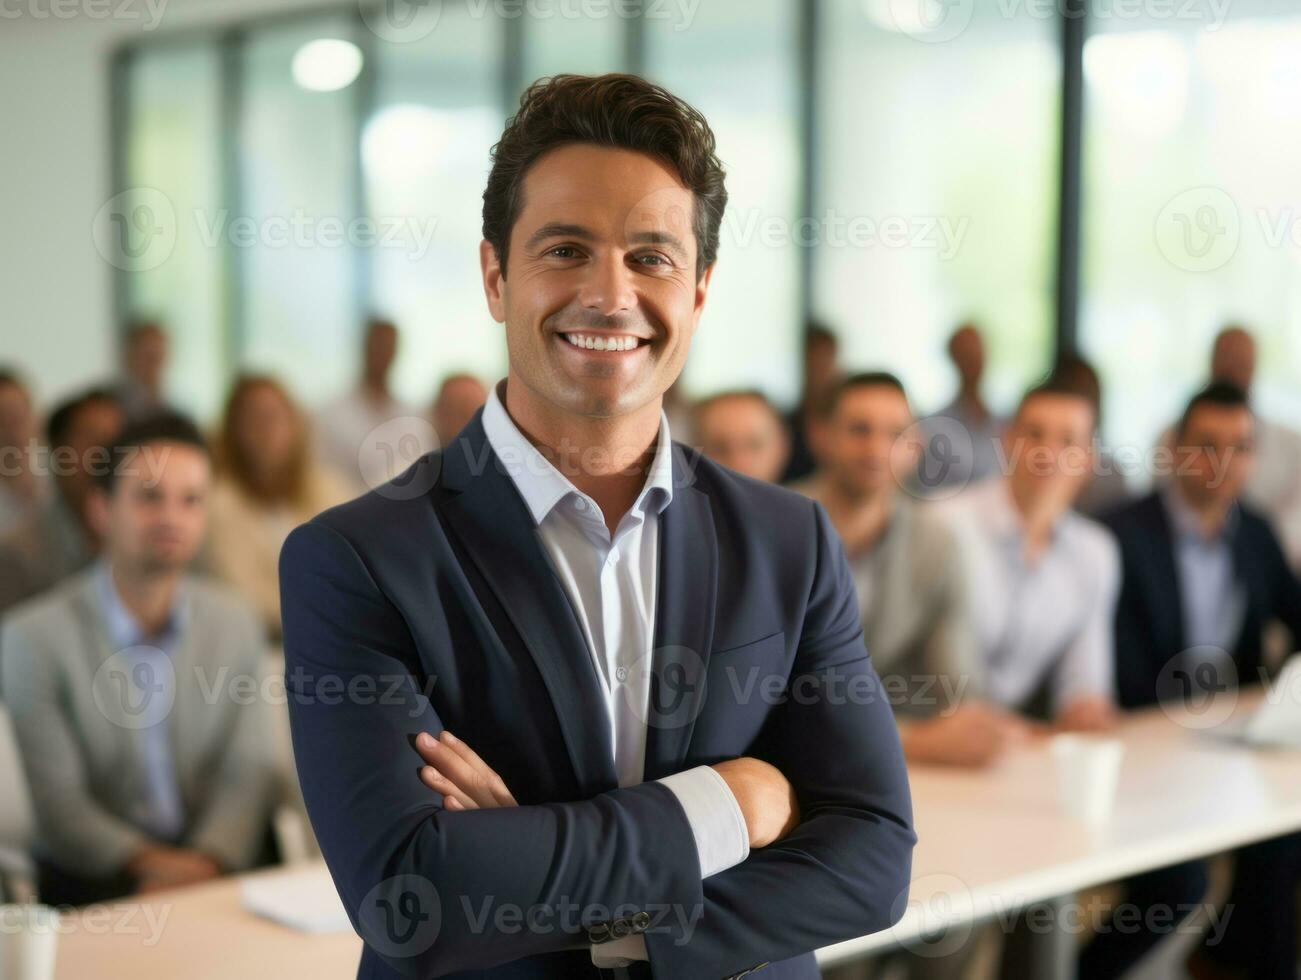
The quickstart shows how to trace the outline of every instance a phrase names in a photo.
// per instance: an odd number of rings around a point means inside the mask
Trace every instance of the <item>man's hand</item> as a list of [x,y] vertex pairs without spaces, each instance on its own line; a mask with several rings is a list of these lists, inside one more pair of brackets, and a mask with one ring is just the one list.
[[964,703],[950,714],[929,719],[901,722],[901,741],[908,761],[926,764],[981,767],[994,763],[1011,743],[1027,738],[1034,728],[1031,724],[1015,715],[987,703],[974,701]]
[[137,892],[143,894],[200,882],[219,877],[221,873],[220,867],[212,858],[196,851],[176,848],[160,844],[147,844],[127,862],[126,870],[137,878]]
[[770,764],[751,757],[742,757],[716,764],[712,767],[724,779],[741,809],[748,830],[750,848],[762,848],[782,838],[799,823],[799,807],[793,788],[780,771]]
[[454,811],[514,806],[518,804],[500,776],[493,770],[465,743],[445,729],[437,739],[424,731],[416,737],[415,747],[426,764],[420,771],[420,778],[426,785],[444,797],[444,808]]
[[1097,695],[1078,697],[1068,703],[1056,716],[1056,728],[1065,731],[1107,731],[1116,725],[1116,711],[1111,701],[1105,697]]

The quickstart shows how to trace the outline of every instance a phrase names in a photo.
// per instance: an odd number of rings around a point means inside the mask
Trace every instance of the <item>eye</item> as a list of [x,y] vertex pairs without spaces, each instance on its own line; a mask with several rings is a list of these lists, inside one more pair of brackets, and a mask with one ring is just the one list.
[[635,261],[640,264],[654,266],[667,266],[670,264],[664,256],[658,253],[645,253],[636,257]]
[[572,246],[564,245],[559,245],[553,247],[548,250],[547,254],[557,258],[567,259],[576,257],[577,251]]

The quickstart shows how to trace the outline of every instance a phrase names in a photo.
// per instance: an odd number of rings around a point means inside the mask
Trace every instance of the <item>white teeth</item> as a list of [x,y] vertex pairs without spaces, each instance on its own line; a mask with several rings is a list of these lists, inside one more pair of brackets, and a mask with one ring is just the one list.
[[574,346],[587,349],[602,351],[622,351],[631,350],[638,346],[639,342],[638,338],[631,336],[616,336],[569,334],[563,334],[566,340]]

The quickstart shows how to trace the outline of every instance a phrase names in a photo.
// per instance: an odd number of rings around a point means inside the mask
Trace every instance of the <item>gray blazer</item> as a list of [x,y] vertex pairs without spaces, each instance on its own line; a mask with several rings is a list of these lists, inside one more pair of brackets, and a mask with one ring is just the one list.
[[[104,876],[118,872],[148,835],[131,821],[143,795],[145,772],[139,735],[109,679],[112,655],[92,567],[5,616],[0,643],[4,698],[12,719],[37,818],[36,853],[67,871],[87,876]],[[265,839],[272,782],[273,753],[267,731],[267,704],[257,683],[266,646],[255,613],[229,590],[197,579],[188,580],[189,607],[184,631],[173,652],[174,700],[166,717],[186,824],[179,845],[201,850],[231,871],[252,865]]]

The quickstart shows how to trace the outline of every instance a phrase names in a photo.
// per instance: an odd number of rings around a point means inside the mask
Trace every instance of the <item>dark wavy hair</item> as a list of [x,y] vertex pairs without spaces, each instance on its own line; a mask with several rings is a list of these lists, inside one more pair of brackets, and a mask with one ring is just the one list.
[[715,136],[701,113],[661,87],[629,73],[594,76],[563,74],[538,80],[523,93],[517,113],[509,119],[498,143],[492,149],[492,165],[484,195],[482,236],[492,245],[505,275],[510,232],[521,208],[522,183],[529,167],[546,152],[567,144],[586,143],[644,153],[668,163],[694,196],[693,230],[698,246],[697,276],[716,260],[721,222],[727,199],[724,170],[715,153]]

